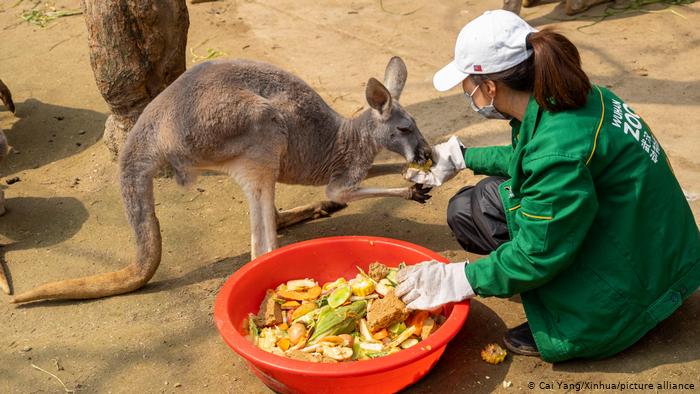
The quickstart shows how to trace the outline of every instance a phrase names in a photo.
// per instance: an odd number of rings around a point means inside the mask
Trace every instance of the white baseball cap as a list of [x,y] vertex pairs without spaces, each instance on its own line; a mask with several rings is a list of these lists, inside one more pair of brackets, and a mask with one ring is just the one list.
[[471,74],[489,74],[506,70],[526,60],[532,53],[532,49],[528,49],[526,45],[526,39],[529,34],[537,31],[517,15],[509,11],[501,10],[487,11],[464,26],[460,32],[455,45],[455,53],[454,60],[441,69],[434,75],[433,82],[435,88],[440,91],[447,91],[460,83]]

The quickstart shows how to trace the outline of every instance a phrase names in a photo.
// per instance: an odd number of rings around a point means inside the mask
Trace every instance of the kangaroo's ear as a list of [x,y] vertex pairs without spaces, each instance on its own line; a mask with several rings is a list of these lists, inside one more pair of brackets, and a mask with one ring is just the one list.
[[367,84],[366,91],[366,98],[369,105],[374,109],[383,114],[390,110],[392,97],[388,90],[379,81],[374,78],[370,78]]
[[393,99],[398,101],[407,80],[407,69],[403,60],[399,56],[395,56],[390,59],[385,71],[384,84],[390,93]]

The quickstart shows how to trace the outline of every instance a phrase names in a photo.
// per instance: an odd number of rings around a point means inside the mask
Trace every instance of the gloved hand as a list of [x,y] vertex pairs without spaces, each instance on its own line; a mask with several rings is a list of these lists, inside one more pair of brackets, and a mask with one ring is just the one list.
[[448,141],[432,147],[432,155],[433,165],[428,172],[424,172],[419,169],[409,167],[404,174],[404,178],[412,182],[429,186],[439,186],[456,175],[460,171],[466,168],[463,151],[462,150],[463,146],[456,136],[452,136]]
[[401,269],[397,274],[398,285],[395,291],[396,295],[402,299],[409,309],[418,310],[431,310],[446,303],[455,302],[474,297],[475,293],[468,281],[465,271],[466,262],[446,264],[433,260]]

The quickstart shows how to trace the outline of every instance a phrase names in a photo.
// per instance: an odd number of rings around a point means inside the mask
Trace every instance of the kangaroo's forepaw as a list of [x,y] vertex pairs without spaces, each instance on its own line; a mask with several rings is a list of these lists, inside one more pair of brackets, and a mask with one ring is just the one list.
[[410,197],[409,199],[417,202],[423,204],[432,197],[429,193],[433,187],[425,187],[421,184],[415,184],[409,188],[410,193]]

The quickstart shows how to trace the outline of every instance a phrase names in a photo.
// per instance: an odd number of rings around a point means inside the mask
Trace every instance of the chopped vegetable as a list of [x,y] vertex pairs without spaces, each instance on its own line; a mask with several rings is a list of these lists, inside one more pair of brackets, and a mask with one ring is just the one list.
[[385,279],[386,279],[391,282],[394,286],[396,286],[398,281],[397,280],[396,276],[398,271],[398,269],[390,269],[390,271],[386,277]]
[[371,279],[364,277],[354,279],[349,282],[351,286],[352,292],[355,296],[364,297],[362,296],[367,296],[375,291],[375,286]]
[[395,338],[388,346],[389,347],[394,347],[398,346],[403,342],[412,336],[416,331],[415,326],[410,326]]
[[322,288],[323,291],[327,291],[332,290],[338,287],[347,283],[346,279],[341,277],[342,278],[340,278],[333,282],[329,282],[324,284]]
[[257,326],[255,322],[255,316],[251,314],[248,319],[248,332],[253,342],[257,342],[257,338],[259,335],[259,331]]
[[304,291],[299,291],[289,290],[286,285],[282,285],[277,291],[277,295],[282,298],[289,300],[303,301],[306,300],[313,300],[319,297],[322,291],[321,287],[315,286]]
[[420,333],[421,340],[425,340],[429,335],[433,333],[436,327],[436,323],[435,322],[431,317],[427,317],[423,323]]
[[406,329],[406,324],[403,322],[397,322],[392,325],[388,328],[389,332],[394,336],[398,335]]
[[391,270],[385,265],[378,262],[374,262],[369,265],[368,276],[377,282],[386,277]]
[[328,298],[328,305],[333,308],[337,308],[345,303],[351,297],[352,293],[350,286],[346,285],[342,285],[333,290],[333,291]]
[[253,344],[263,350],[279,356],[305,361],[330,363],[372,359],[392,354],[415,345],[432,334],[445,319],[441,310],[426,312],[410,312],[394,292],[397,268],[389,268],[379,263],[371,263],[368,275],[358,266],[359,274],[350,280],[343,278],[324,283],[322,287],[312,278],[296,279],[285,282],[267,292],[257,315],[251,314],[244,322],[244,330]]
[[306,336],[307,330],[303,324],[299,323],[294,323],[288,328],[287,333],[292,345],[296,345]]
[[380,343],[360,342],[359,347],[364,350],[369,351],[378,352],[383,350],[384,346]]
[[419,342],[419,340],[415,338],[409,338],[400,344],[400,346],[402,349],[406,349],[411,347],[415,345]]
[[279,340],[276,345],[282,350],[285,351],[289,349],[291,345],[290,339],[288,338],[283,338]]
[[324,347],[322,352],[324,356],[331,358],[338,361],[342,361],[347,360],[352,358],[353,354],[353,349],[346,347]]
[[359,325],[360,333],[362,337],[365,341],[372,342],[376,342],[376,341],[373,337],[367,326],[366,320],[365,319],[361,319]]
[[316,309],[317,309],[316,304],[312,302],[308,302],[302,304],[292,312],[291,316],[291,320],[294,321],[312,311]]
[[429,315],[429,311],[415,311],[412,315],[407,322],[407,324],[415,327],[416,332],[420,333],[422,329],[423,325],[425,321]]
[[307,290],[318,285],[315,281],[311,279],[305,278],[306,279],[291,280],[286,283],[287,290],[294,291],[300,291]]
[[369,294],[371,295],[363,296],[351,296],[348,300],[352,302],[362,300],[370,300],[379,298],[379,295],[377,294]]
[[309,343],[315,343],[317,340],[326,336],[344,334],[354,331],[358,320],[362,318],[366,313],[366,309],[367,305],[366,301],[356,301],[349,305],[334,309],[330,307],[324,307],[320,313],[317,322],[313,335],[309,339]]
[[282,303],[281,306],[282,309],[292,309],[297,307],[301,305],[298,301],[289,301]]
[[372,335],[372,337],[376,340],[381,340],[388,337],[389,335],[389,334],[386,328],[384,328],[380,330]]

